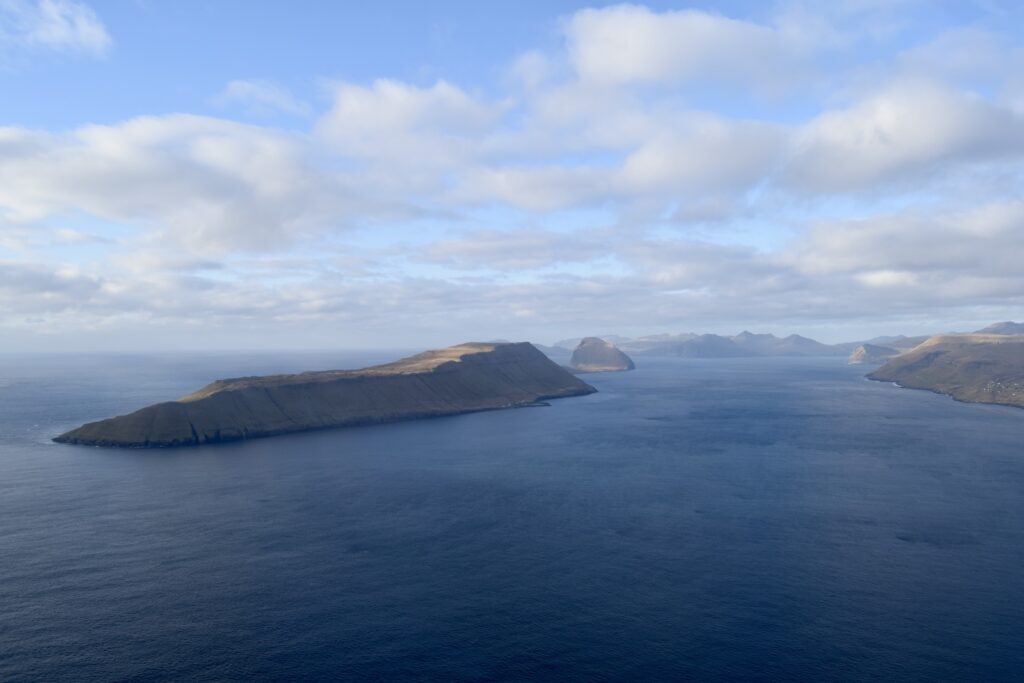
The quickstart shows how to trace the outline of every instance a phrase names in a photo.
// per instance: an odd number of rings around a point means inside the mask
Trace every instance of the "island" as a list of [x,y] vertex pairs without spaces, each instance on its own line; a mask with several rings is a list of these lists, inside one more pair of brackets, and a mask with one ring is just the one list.
[[901,353],[898,349],[867,343],[863,343],[856,348],[850,355],[848,359],[848,364],[880,364],[884,363],[891,358],[897,356]]
[[1009,336],[990,334],[969,334],[965,335],[944,335],[933,337],[911,350],[889,360],[886,364],[867,375],[868,379],[893,382],[903,387],[928,390],[950,396],[959,401],[998,404],[1024,407],[1024,336]]
[[625,371],[634,370],[635,366],[632,360],[613,344],[597,337],[587,337],[582,339],[572,354],[570,361],[570,366],[574,371],[588,373]]
[[543,400],[590,394],[597,390],[554,362],[529,343],[467,343],[439,350],[429,351],[383,365],[356,370],[336,370],[218,380],[182,399],[156,404],[125,415],[90,423],[53,438],[59,443],[132,448],[154,448],[209,444],[310,430],[379,423],[534,405]]

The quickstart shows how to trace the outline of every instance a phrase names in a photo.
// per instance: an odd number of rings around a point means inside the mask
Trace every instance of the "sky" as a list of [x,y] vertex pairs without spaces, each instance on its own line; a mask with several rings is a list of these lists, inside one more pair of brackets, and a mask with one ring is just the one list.
[[869,0],[615,4],[559,1],[376,3],[122,0],[0,0],[0,351],[418,348],[497,338],[545,342],[591,334],[798,332],[827,342],[972,329],[997,321],[1024,319],[1024,7],[1013,0],[930,2]]

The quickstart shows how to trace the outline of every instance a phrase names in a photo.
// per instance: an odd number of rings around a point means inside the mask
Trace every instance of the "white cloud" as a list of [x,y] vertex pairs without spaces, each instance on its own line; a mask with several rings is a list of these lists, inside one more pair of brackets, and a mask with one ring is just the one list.
[[429,88],[421,88],[397,81],[381,79],[374,82],[371,87],[343,83],[335,85],[333,106],[318,124],[318,132],[341,153],[362,158],[408,159],[412,161],[444,165],[460,160],[473,150],[472,139],[499,122],[503,107],[481,102],[463,90],[445,81],[439,81]]
[[931,78],[955,79],[970,82],[998,80],[1018,71],[1024,64],[1024,54],[1004,37],[994,32],[975,27],[966,27],[947,30],[926,43],[912,47],[900,55],[897,61],[897,68],[909,74]]
[[861,190],[906,177],[949,172],[962,163],[1016,157],[1024,154],[1024,116],[991,103],[980,96],[932,83],[905,81],[894,83],[848,108],[825,112],[808,123],[798,134],[793,153],[785,172],[786,182],[802,189],[821,192],[840,192]]
[[68,52],[77,52],[98,56],[105,54],[113,43],[104,25],[92,8],[85,4],[74,0],[0,0],[0,48],[6,46],[49,49]]
[[245,107],[252,112],[259,114],[276,111],[295,116],[306,116],[311,112],[308,104],[296,98],[285,88],[273,82],[264,80],[231,80],[215,100],[220,104],[225,105],[237,104]]
[[[895,319],[1011,309],[1024,303],[1024,277],[1020,273],[1024,213],[1018,201],[1024,145],[1020,75],[997,59],[1018,50],[1014,36],[994,37],[977,29],[952,30],[909,49],[873,51],[862,60],[853,48],[890,33],[870,34],[868,18],[886,14],[873,1],[814,15],[810,4],[760,23],[690,10],[658,13],[634,5],[581,11],[566,21],[564,50],[528,51],[500,74],[498,90],[473,90],[442,79],[427,86],[393,80],[334,84],[330,109],[301,132],[186,114],[146,116],[107,125],[85,125],[62,132],[0,127],[0,258],[0,289],[0,329],[64,330],[148,328],[246,330],[256,337],[317,339],[333,344],[340,329],[356,336],[349,344],[417,338],[423,345],[473,336],[514,337],[630,328],[635,331],[815,325],[851,319]],[[267,81],[233,81],[220,96],[223,103],[306,116],[309,106]],[[795,74],[810,84],[776,106],[746,95],[759,87],[783,92]],[[695,94],[710,81],[725,103],[716,108]],[[851,63],[822,77],[815,70],[840,57]]]
[[511,230],[479,230],[456,238],[442,239],[432,243],[422,250],[418,258],[426,262],[440,264],[460,269],[480,269],[510,271],[550,268],[565,263],[593,261],[607,257],[610,252],[609,245],[615,242],[615,237],[607,231],[590,230],[567,234],[533,229]]
[[512,81],[529,90],[535,90],[551,79],[554,68],[550,58],[538,50],[529,50],[515,59],[509,69],[508,74]]
[[788,262],[810,276],[853,275],[875,287],[916,284],[950,294],[965,279],[1015,280],[1024,288],[1024,273],[1019,266],[1017,254],[1024,252],[1024,202],[1009,200],[954,210],[910,210],[897,213],[884,213],[860,220],[832,220],[816,225],[788,256]]
[[792,78],[795,72],[807,67],[799,58],[804,49],[797,37],[771,27],[696,10],[684,10],[656,13],[639,5],[619,5],[607,8],[579,10],[569,19],[566,28],[569,58],[583,81],[609,85],[637,83],[676,83],[692,80],[715,82],[726,80],[756,87],[775,85]]
[[680,118],[678,124],[659,135],[653,136],[629,155],[625,162],[622,178],[626,186],[643,193],[662,192],[677,197],[746,191],[769,176],[779,162],[785,145],[786,133],[782,127],[758,122],[729,121],[706,115]]
[[619,190],[613,186],[614,169],[581,166],[569,167],[557,165],[522,167],[506,165],[493,167],[478,167],[467,172],[461,184],[447,197],[451,204],[496,202],[537,212],[554,211],[597,199],[613,200],[619,197]]
[[328,224],[342,227],[349,217],[365,216],[373,202],[353,191],[344,177],[322,171],[308,162],[303,140],[267,129],[196,116],[177,115],[134,119],[115,126],[87,126],[63,135],[16,129],[0,129],[0,214],[15,222],[28,223],[78,211],[105,220],[133,225],[149,238],[195,250],[258,250],[283,246]]

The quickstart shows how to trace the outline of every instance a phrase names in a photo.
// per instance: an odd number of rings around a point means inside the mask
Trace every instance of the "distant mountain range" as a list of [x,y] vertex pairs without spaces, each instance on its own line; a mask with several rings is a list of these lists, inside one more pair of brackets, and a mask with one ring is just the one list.
[[[915,348],[933,336],[882,336],[871,339],[830,345],[795,334],[784,337],[767,334],[744,331],[734,336],[689,333],[675,334],[663,333],[634,338],[611,334],[599,336],[612,343],[624,352],[633,356],[669,356],[695,358],[848,356],[863,345],[902,352]],[[582,338],[558,340],[553,346],[535,345],[550,357],[561,362],[578,346]],[[1024,323],[1003,322],[991,325],[974,333],[993,335],[1024,335]]]
[[[620,349],[628,354],[642,356],[670,356],[696,358],[753,357],[764,356],[835,356],[848,354],[851,349],[843,345],[827,345],[799,335],[792,335],[782,338],[769,334],[758,334],[745,331],[732,337],[713,334],[662,334],[633,338],[610,335],[602,338],[612,342]],[[558,341],[552,352],[558,355],[559,349],[567,351],[576,347],[570,346],[575,340]],[[546,353],[549,348],[542,348]]]

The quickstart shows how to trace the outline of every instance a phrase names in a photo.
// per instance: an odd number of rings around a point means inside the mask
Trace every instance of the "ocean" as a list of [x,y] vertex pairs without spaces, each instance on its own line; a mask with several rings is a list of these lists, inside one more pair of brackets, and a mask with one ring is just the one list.
[[1012,681],[1024,677],[1024,409],[956,403],[945,397],[863,380],[864,369],[837,359],[638,359],[636,372],[585,376],[600,392],[539,407],[294,435],[215,446],[151,451],[112,450],[52,444],[49,437],[80,424],[186,394],[219,377],[360,366],[390,358],[380,354],[0,355],[0,681],[443,680],[447,681],[760,680]]

